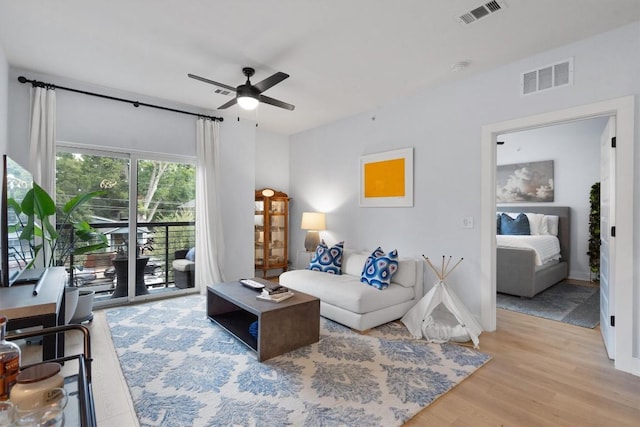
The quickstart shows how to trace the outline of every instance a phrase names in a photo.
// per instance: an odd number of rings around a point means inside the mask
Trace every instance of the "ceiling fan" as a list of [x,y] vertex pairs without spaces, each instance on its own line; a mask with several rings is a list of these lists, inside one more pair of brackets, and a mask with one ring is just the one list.
[[256,84],[250,83],[250,77],[254,75],[255,71],[252,67],[244,67],[242,70],[247,79],[245,83],[234,88],[234,87],[192,74],[188,74],[188,77],[217,86],[237,94],[233,99],[222,105],[217,109],[225,109],[237,103],[242,108],[248,110],[252,110],[256,108],[260,102],[261,102],[292,111],[296,106],[264,95],[261,93],[289,77],[287,73],[278,72]]

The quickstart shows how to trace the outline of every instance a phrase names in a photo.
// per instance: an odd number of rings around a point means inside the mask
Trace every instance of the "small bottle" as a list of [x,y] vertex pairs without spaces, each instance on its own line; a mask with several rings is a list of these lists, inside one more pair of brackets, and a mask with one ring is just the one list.
[[11,387],[15,384],[19,372],[21,359],[21,351],[18,345],[12,342],[6,341],[5,337],[6,331],[6,325],[8,320],[6,316],[0,314],[0,400],[8,400]]

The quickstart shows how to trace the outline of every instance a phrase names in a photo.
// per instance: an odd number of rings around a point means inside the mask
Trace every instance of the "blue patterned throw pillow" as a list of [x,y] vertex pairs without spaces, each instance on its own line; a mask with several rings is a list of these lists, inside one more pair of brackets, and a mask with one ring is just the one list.
[[515,219],[511,218],[508,214],[502,213],[500,223],[500,234],[505,235],[530,235],[530,226],[528,218],[525,213],[520,213]]
[[341,275],[343,247],[344,242],[340,242],[330,248],[326,244],[323,239],[322,242],[318,245],[309,265],[309,270],[319,271],[334,274]]
[[379,246],[367,259],[361,275],[361,282],[362,282],[375,287],[380,290],[385,289],[390,285],[392,277],[398,268],[398,254],[396,249],[386,254]]

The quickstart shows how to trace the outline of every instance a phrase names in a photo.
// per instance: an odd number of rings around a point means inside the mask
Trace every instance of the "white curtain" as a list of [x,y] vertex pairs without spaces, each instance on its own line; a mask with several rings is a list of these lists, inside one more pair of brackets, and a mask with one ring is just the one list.
[[210,119],[199,118],[196,123],[197,127],[196,155],[197,153],[196,174],[196,257],[195,282],[201,293],[206,293],[207,285],[223,282],[222,264],[224,251],[222,221],[221,216],[219,188],[220,184],[219,175],[219,123]]
[[43,87],[35,87],[32,96],[31,115],[29,168],[34,178],[34,181],[43,188],[50,194],[54,195],[55,181],[55,163],[56,155],[55,150],[56,128],[56,99],[55,90]]

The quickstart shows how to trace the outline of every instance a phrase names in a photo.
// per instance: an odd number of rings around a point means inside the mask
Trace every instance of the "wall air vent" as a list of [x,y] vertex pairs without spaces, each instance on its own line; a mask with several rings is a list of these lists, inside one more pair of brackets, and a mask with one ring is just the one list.
[[573,84],[573,76],[574,72],[573,61],[573,57],[564,61],[554,64],[549,65],[522,73],[521,78],[521,94],[526,95]]
[[501,0],[494,0],[477,7],[472,10],[465,12],[461,14],[457,17],[457,21],[464,24],[470,24],[484,17],[496,12],[500,11],[506,7],[506,3]]

